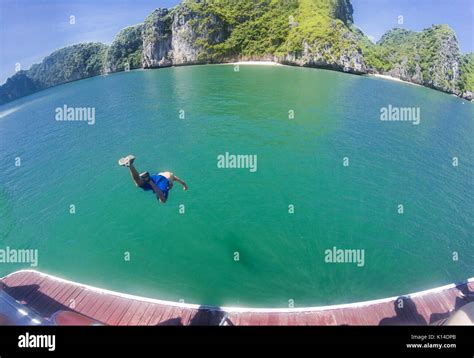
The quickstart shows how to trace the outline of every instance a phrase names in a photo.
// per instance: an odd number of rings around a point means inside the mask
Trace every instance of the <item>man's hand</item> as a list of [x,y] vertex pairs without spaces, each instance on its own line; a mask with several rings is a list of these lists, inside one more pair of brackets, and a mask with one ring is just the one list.
[[160,202],[165,203],[167,200],[162,191],[158,188],[154,182],[150,180],[149,183],[149,184],[152,188],[155,193],[157,198]]
[[158,200],[163,203],[165,203],[167,199],[166,198],[160,190],[157,194],[156,192],[157,201]]
[[183,186],[183,190],[185,191],[188,190],[188,187],[185,182],[176,176],[174,174],[174,180],[178,182]]

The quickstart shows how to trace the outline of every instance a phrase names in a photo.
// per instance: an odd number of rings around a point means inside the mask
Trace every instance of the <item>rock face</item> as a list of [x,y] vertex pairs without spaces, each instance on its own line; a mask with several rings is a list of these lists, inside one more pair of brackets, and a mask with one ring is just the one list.
[[326,68],[348,72],[362,74],[367,72],[364,59],[359,48],[355,45],[348,48],[345,51],[337,53],[337,50],[334,50],[330,44],[319,44],[316,42],[310,45],[306,42],[303,43],[304,48],[302,53],[298,54],[292,53],[288,54],[282,59],[277,58],[278,62],[294,65],[302,66]]
[[303,50],[300,52],[291,52],[284,57],[281,62],[288,64],[303,66],[328,68],[341,71],[361,74],[367,72],[366,64],[359,45],[357,36],[340,23],[332,21],[329,32],[341,39],[337,44],[323,39],[317,39],[311,42],[303,40]]
[[120,31],[108,49],[106,63],[106,72],[108,73],[138,68],[142,67],[142,51],[143,53],[142,45],[143,41],[142,40],[143,24],[139,24],[137,25],[128,27]]
[[369,59],[372,54],[381,62],[373,62],[369,64],[374,71],[446,92],[460,95],[463,88],[470,85],[461,85],[461,74],[462,60],[457,39],[453,30],[445,25],[435,25],[420,32],[415,32],[402,29],[394,29],[384,34],[378,44],[371,46],[366,54]]
[[460,73],[459,74],[461,56],[458,43],[454,31],[446,26],[434,26],[423,33],[426,38],[426,42],[427,42],[434,38],[436,42],[433,51],[435,56],[431,62],[427,64],[428,70],[428,76],[425,76],[424,80],[424,84],[433,88],[452,93],[455,92]]
[[82,43],[57,50],[43,59],[42,63],[33,65],[29,70],[19,72],[7,80],[5,84],[0,87],[0,104],[19,98],[40,90],[68,82],[102,74],[105,68],[107,50],[108,46],[100,43]]
[[350,0],[343,0],[341,1],[336,1],[334,16],[344,22],[344,24],[349,25],[353,23],[353,8]]
[[212,61],[211,52],[207,50],[211,46],[222,42],[226,39],[228,32],[225,24],[217,15],[212,13],[206,14],[201,13],[194,10],[184,4],[176,8],[171,13],[166,9],[157,9],[149,16],[145,22],[145,26],[143,42],[143,67],[146,68],[188,64],[206,63]]
[[[143,48],[143,68],[228,61],[239,59],[271,59],[282,62],[302,66],[326,67],[349,72],[365,73],[365,65],[363,56],[357,42],[357,38],[347,26],[352,24],[352,6],[350,0],[325,0],[330,12],[316,15],[321,16],[333,17],[328,30],[333,35],[332,39],[338,39],[343,45],[321,38],[310,40],[301,35],[300,45],[303,51],[289,51],[285,54],[261,53],[244,48],[246,41],[242,37],[248,33],[236,37],[243,42],[236,44],[235,38],[229,38],[235,28],[245,29],[245,23],[252,20],[248,19],[245,12],[240,13],[231,6],[213,1],[204,2],[196,0],[185,2],[170,11],[163,9],[156,9],[145,21]],[[294,21],[294,17],[285,13],[282,28],[273,30],[289,31],[292,27],[294,32],[299,32],[299,23]],[[239,13],[232,26],[223,17],[221,13],[216,12],[216,8],[212,6],[214,2],[225,12],[226,7]],[[263,2],[269,11],[274,11],[278,14],[278,6]],[[220,52],[216,45],[223,44],[227,51]],[[274,42],[276,40],[263,37],[260,41]],[[261,33],[265,33],[266,27],[255,33],[262,37]],[[310,11],[319,11],[313,6]],[[310,17],[314,14],[310,12],[305,17]],[[257,12],[254,16],[261,15]]]
[[13,76],[7,79],[6,83],[0,87],[0,104],[9,102],[17,98],[31,94],[41,89],[41,88],[33,79],[29,78],[26,71],[19,71]]
[[408,57],[404,56],[400,62],[396,64],[390,71],[383,73],[393,77],[418,84],[423,84],[423,77],[420,66],[417,62],[412,69],[408,63]]
[[176,9],[174,13],[171,32],[172,32],[172,54],[173,64],[177,65],[203,63],[212,61],[212,53],[208,51],[209,47],[223,42],[228,37],[228,32],[224,23],[216,14],[212,13],[205,14],[192,10],[188,6],[184,5]]
[[172,38],[171,27],[172,17],[167,9],[156,9],[146,18],[143,33],[143,67],[148,68],[168,66],[172,66],[171,40]]

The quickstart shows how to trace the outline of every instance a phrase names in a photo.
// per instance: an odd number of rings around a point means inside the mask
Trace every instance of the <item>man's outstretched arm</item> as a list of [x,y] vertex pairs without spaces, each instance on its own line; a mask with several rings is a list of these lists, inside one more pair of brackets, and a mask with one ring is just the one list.
[[188,188],[185,182],[180,179],[175,175],[174,176],[174,180],[181,184],[183,186],[183,190],[187,190]]

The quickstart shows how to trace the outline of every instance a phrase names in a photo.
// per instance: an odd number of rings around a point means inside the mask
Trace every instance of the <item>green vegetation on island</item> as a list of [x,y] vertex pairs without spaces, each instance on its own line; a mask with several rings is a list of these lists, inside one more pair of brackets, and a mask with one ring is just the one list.
[[0,104],[4,103],[40,90],[60,84],[72,81],[99,75],[104,72],[107,46],[100,43],[82,43],[60,49],[45,57],[41,63],[32,65],[30,69],[26,71],[20,71],[8,79],[6,83],[0,87]]
[[455,93],[459,90],[472,91],[472,87],[466,86],[460,87],[460,77],[466,76],[465,69],[460,68],[461,56],[457,39],[453,30],[448,25],[435,25],[420,32],[415,32],[398,28],[391,30],[384,34],[377,44],[373,44],[368,41],[362,41],[362,49],[367,66],[373,71],[385,73],[404,80],[435,88],[446,92]]
[[464,92],[468,91],[470,92],[474,92],[474,53],[468,53],[470,54],[463,55],[461,59],[461,73],[459,81],[459,86],[460,90]]
[[143,42],[142,38],[143,24],[139,24],[137,25],[128,27],[120,31],[108,49],[107,54],[107,72],[112,72],[123,71],[129,69],[134,69],[142,67],[142,56],[143,48],[142,46]]

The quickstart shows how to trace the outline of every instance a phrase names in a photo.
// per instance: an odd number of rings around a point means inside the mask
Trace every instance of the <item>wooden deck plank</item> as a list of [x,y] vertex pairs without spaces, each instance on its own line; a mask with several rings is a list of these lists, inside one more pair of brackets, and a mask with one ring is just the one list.
[[308,325],[307,317],[306,316],[305,312],[299,312],[295,314],[295,320],[298,325],[302,325],[303,326]]
[[422,296],[418,297],[418,299],[419,303],[418,307],[418,311],[424,318],[426,322],[430,322],[431,316],[435,313],[437,313],[433,311],[432,303],[428,300],[426,296]]
[[[27,305],[32,307],[39,312],[43,306],[45,306],[49,301],[49,296],[48,292],[55,292],[55,290],[59,290],[61,287],[61,283],[57,281],[49,280],[50,282],[39,288],[36,292],[29,296]],[[47,292],[45,293],[45,289]]]
[[241,325],[241,316],[238,314],[233,313],[229,313],[227,316],[227,317],[228,324],[237,325],[235,326]]
[[19,286],[23,285],[27,282],[33,277],[37,277],[37,274],[32,272],[25,272],[23,273],[15,273],[4,279],[3,280],[4,283],[9,286]]
[[432,313],[429,307],[426,305],[424,299],[423,301],[423,297],[419,297],[418,299],[417,297],[417,309],[419,314],[423,317],[424,321],[428,323],[432,314]]
[[[39,288],[37,292],[37,296],[42,296],[40,297],[36,297],[35,300],[44,296],[50,297],[51,295],[56,293],[57,292],[62,289],[62,284],[61,282],[50,279],[50,284],[46,284],[42,287]],[[32,299],[30,302],[32,305],[34,302]]]
[[163,320],[163,316],[160,324],[165,325],[177,325],[181,324],[181,318],[183,310],[181,307],[175,306],[171,306],[171,310],[167,313],[167,318]]
[[97,317],[97,319],[105,324],[114,325],[118,325],[120,321],[132,303],[132,301],[120,297],[115,305],[116,307],[112,306],[108,307],[102,314],[102,315]]
[[385,318],[385,312],[382,308],[381,306],[370,306],[368,307],[364,307],[364,310],[354,310],[354,314],[357,315],[360,325],[373,325],[371,326],[379,325],[380,321]]
[[61,303],[56,300],[57,297],[61,297],[65,293],[66,293],[75,289],[74,285],[66,285],[61,282],[52,293],[48,294],[47,292],[42,292],[44,297],[41,297],[36,304],[37,310],[43,313],[43,315],[49,315],[51,307],[56,307],[54,308],[60,307]]
[[67,304],[67,299],[77,291],[81,289],[80,288],[76,286],[72,286],[71,288],[65,290],[54,299],[54,301],[51,301],[49,305],[46,305],[43,309],[45,312],[45,314],[52,314],[57,311],[60,310],[69,310],[69,308]]
[[[35,275],[29,275],[29,279],[23,281],[19,280],[18,281],[12,280],[12,281],[16,282],[15,285],[9,286],[5,291],[10,294],[17,300],[23,303],[24,302],[28,302],[32,299],[30,298],[37,293],[41,287],[41,285],[45,279],[37,281],[35,279]],[[54,282],[53,279],[49,281]]]
[[368,325],[379,325],[382,320],[388,316],[390,316],[395,313],[394,312],[393,307],[388,306],[384,305],[378,305],[369,308],[369,311],[365,311],[368,313],[361,313],[361,314],[364,318],[365,323]]
[[140,302],[136,301],[137,300],[132,300],[132,302],[130,306],[129,306],[127,310],[118,324],[121,325],[128,325],[128,323],[132,318],[136,311],[137,310],[138,310],[140,306]]
[[251,313],[245,312],[239,314],[240,322],[241,325],[249,325],[250,323]]
[[96,301],[97,295],[96,293],[90,290],[86,290],[85,295],[82,300],[78,303],[77,302],[75,310],[80,313],[86,315],[88,314],[84,313],[87,311],[88,307],[89,307]]
[[319,324],[336,325],[336,321],[333,314],[332,310],[327,310],[327,311],[320,315],[319,316],[317,321],[319,326]]
[[103,295],[105,296],[101,296],[97,297],[95,302],[91,305],[90,309],[86,310],[84,310],[84,314],[85,314],[90,317],[95,317],[100,315],[105,311],[106,311],[110,304],[116,300],[115,296],[107,295]]
[[173,314],[174,306],[165,306],[164,308],[157,324],[160,325],[164,324],[171,318]]
[[455,307],[456,300],[455,297],[456,294],[453,289],[448,291],[445,291],[442,295],[436,296],[432,296],[438,298],[438,300],[441,300],[443,305],[445,309],[445,311],[449,312],[453,310]]
[[43,287],[47,287],[51,286],[54,282],[53,280],[43,279],[45,280],[40,281],[38,285],[31,285],[31,287],[34,287],[31,291],[27,293],[20,298],[15,293],[14,298],[25,304],[28,304],[32,302],[37,296],[42,294]]
[[[181,318],[181,324],[184,325],[189,325],[190,322],[193,316],[194,317],[197,313],[198,315],[199,310],[189,309],[184,309]],[[205,315],[206,314],[203,310],[201,313],[201,314]]]
[[347,310],[350,316],[350,318],[354,325],[373,325],[372,321],[376,321],[375,325],[376,324],[378,323],[378,311],[376,308],[368,307],[364,307],[360,310],[356,310],[352,308],[351,308]]
[[279,315],[278,313],[279,319],[279,325],[284,325],[284,326],[288,325],[288,314],[280,313]]
[[114,296],[110,296],[99,293],[94,293],[94,294],[89,300],[89,304],[88,302],[87,306],[82,309],[82,314],[92,317],[93,314],[105,303],[110,303],[110,301],[113,301],[117,298]]
[[138,323],[136,324],[139,325],[148,325],[148,324],[152,318],[154,312],[156,308],[156,305],[152,304],[150,304],[144,313],[142,317]]
[[441,299],[441,295],[439,295],[437,296],[428,297],[431,302],[433,305],[434,306],[438,307],[437,312],[434,313],[443,313],[449,311],[449,305]]
[[267,325],[272,326],[277,326],[281,324],[280,322],[281,320],[282,315],[280,314],[270,314],[269,316],[268,314]]
[[426,295],[422,298],[426,301],[424,302],[428,302],[428,306],[433,314],[434,313],[443,313],[445,310],[442,303],[435,298],[429,295]]
[[252,313],[251,317],[250,318],[250,325],[258,326],[259,325],[266,325],[266,324],[268,321],[268,312],[267,314],[263,313]]
[[63,306],[70,308],[71,302],[74,299],[82,292],[83,292],[83,289],[81,287],[77,287],[72,291],[67,294],[69,295],[63,295],[65,296],[61,297],[61,302]]
[[150,304],[145,302],[139,302],[140,304],[138,308],[133,315],[127,325],[137,325],[139,321],[140,321]]
[[50,297],[59,304],[63,306],[68,306],[63,304],[67,303],[66,302],[68,297],[72,295],[75,291],[79,290],[78,286],[72,285],[68,285],[70,286],[64,286],[62,291],[55,295]]
[[[290,326],[294,326],[298,325],[298,322],[296,318],[296,314],[290,314],[292,315],[288,315],[288,325]],[[240,324],[245,325],[248,323],[244,322]]]
[[336,325],[345,325],[346,323],[346,319],[344,315],[343,314],[343,310],[341,309],[335,309],[333,310],[332,310],[336,323]]
[[79,290],[75,292],[74,293],[69,299],[67,303],[67,306],[72,309],[75,310],[77,305],[79,304],[86,295],[88,291],[81,287],[79,287]]
[[166,311],[166,306],[162,305],[156,305],[155,309],[149,322],[147,323],[150,325],[158,325],[160,321],[161,323],[161,317],[163,316],[165,309]]

